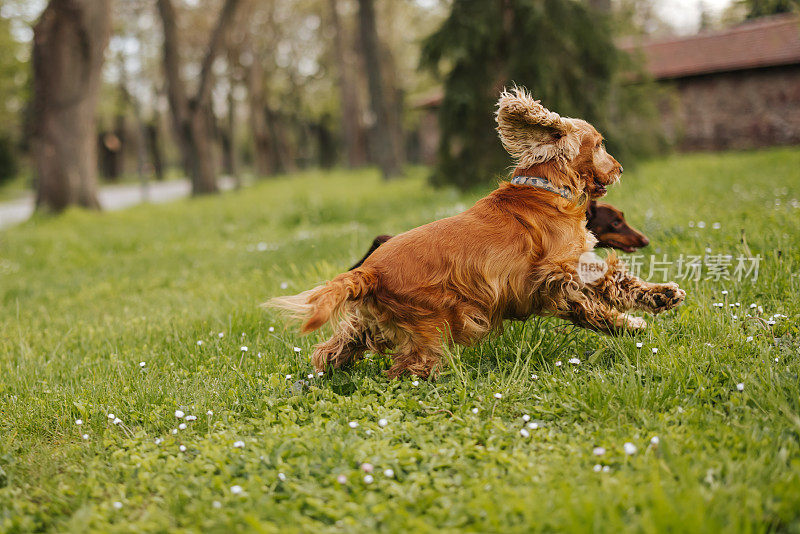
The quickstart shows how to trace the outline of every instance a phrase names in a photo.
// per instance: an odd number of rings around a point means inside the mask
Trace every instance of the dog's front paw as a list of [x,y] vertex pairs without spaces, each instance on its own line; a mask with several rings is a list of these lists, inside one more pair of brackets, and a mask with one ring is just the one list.
[[655,314],[675,308],[683,302],[687,294],[675,282],[670,282],[665,284],[660,284],[651,290],[648,295],[648,302],[651,312]]

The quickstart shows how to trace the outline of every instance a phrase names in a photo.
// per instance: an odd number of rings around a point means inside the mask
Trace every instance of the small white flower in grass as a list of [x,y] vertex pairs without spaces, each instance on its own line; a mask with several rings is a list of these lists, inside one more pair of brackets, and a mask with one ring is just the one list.
[[314,375],[315,374],[311,373],[307,375],[307,378],[312,380],[314,379]]
[[753,303],[752,302],[749,306],[750,309],[755,309],[757,308],[757,304]]
[[365,475],[363,478],[364,483],[368,484],[372,484],[374,482],[374,478],[373,476],[368,474],[369,475]]
[[284,473],[280,472],[279,472],[277,476],[281,481],[285,481],[287,478],[287,477]]
[[197,346],[201,346],[205,343],[201,340],[198,340],[196,343]]
[[247,346],[241,346],[240,348],[241,352],[247,352],[249,350]]
[[231,493],[235,494],[233,495],[238,495],[242,493],[243,492],[243,488],[239,485],[235,485],[230,488]]
[[122,420],[120,418],[116,418],[112,421],[114,425],[118,425],[122,423]]
[[268,332],[272,333],[275,330],[273,326],[271,326],[268,328]]
[[178,425],[178,428],[181,430],[185,430],[187,428],[187,424],[186,423],[182,423]]
[[744,384],[742,383],[738,383],[736,387],[739,392],[742,392],[744,389]]
[[298,347],[294,346],[296,347],[293,347],[294,352],[299,353],[302,351],[302,348]]
[[562,362],[559,360],[555,362],[555,366],[557,367],[561,367],[562,366]]
[[347,479],[346,475],[342,474],[340,474],[337,478],[337,482],[342,485],[347,483]]
[[176,418],[182,418],[186,415],[185,414],[184,412],[180,410],[176,410],[174,414]]
[[83,422],[81,419],[77,419],[76,421],[75,419],[75,424],[80,426],[81,424],[82,426]]
[[360,424],[356,421],[350,421],[348,424],[349,427],[353,429],[357,428],[359,425]]
[[655,347],[651,349],[653,354],[657,354],[658,352],[658,348]]
[[207,416],[213,416],[214,412],[212,410],[208,410],[206,413]]
[[714,222],[712,226],[713,229],[717,230],[721,228],[721,224],[718,222]]
[[495,399],[500,399],[502,398],[502,394],[498,392],[493,395]]
[[185,452],[186,451],[186,447],[185,445],[181,445],[180,444],[179,449],[181,452]]
[[630,442],[626,442],[623,446],[624,452],[628,455],[633,455],[637,452],[637,448],[634,444]]
[[477,407],[473,407],[475,408],[471,408],[473,409],[471,410],[473,414],[477,414],[479,413],[479,409]]
[[87,434],[83,434],[82,437],[83,440],[87,440],[89,439],[89,435]]
[[532,374],[531,377],[532,380],[538,380],[538,375],[536,374]]
[[116,416],[114,415],[116,414],[110,413],[107,415],[108,419],[114,420]]
[[650,440],[651,445],[656,446],[660,443],[660,440],[658,436],[653,436]]
[[395,473],[394,472],[391,468],[388,468],[384,470],[383,474],[388,478],[394,478]]
[[568,362],[574,365],[578,365],[581,363],[580,359],[573,357],[568,360]]
[[384,418],[380,418],[382,419],[379,419],[378,424],[380,427],[386,427],[388,424],[388,420]]
[[643,347],[643,343],[641,342],[637,342],[636,344],[636,348],[642,349],[641,348]]
[[288,282],[281,282],[280,287],[282,289],[287,289],[288,287]]
[[602,466],[599,464],[595,464],[593,468],[594,472],[599,472],[602,470]]
[[220,332],[219,331],[218,336],[220,339],[224,338],[224,332]]
[[701,221],[697,222],[697,227],[703,229],[701,228],[705,228],[706,224],[704,221]]
[[779,358],[777,357],[773,359],[775,360],[774,361],[777,363],[779,362]]
[[534,422],[532,422],[528,423],[528,429],[535,430],[539,428],[539,427],[538,423]]
[[694,221],[689,221],[688,223],[688,227],[691,228],[693,228],[695,225]]
[[324,372],[321,371],[317,373],[317,376],[321,378],[322,377],[324,376]]
[[722,295],[728,295],[728,291],[726,290],[722,290]]
[[368,429],[364,432],[369,436],[371,436],[373,433],[374,432],[370,429]]
[[139,365],[142,369],[143,368],[146,366],[146,362],[142,361],[140,363],[139,361]]
[[158,437],[154,439],[154,443],[157,445],[160,445],[163,441],[163,439],[159,437]]
[[413,382],[412,380],[412,386],[416,386],[415,387],[419,385],[419,381],[418,380],[414,380]]
[[605,455],[606,451],[607,450],[603,447],[595,447],[592,452],[596,456],[601,456]]
[[741,305],[741,303],[739,302],[735,302],[734,305],[736,307],[740,307]]
[[530,436],[530,435],[529,431],[524,428],[520,430],[520,434],[521,436],[526,438]]
[[233,447],[238,448],[244,448],[245,446],[245,442],[240,440],[233,443]]
[[608,473],[606,472],[610,472],[610,467],[608,466],[603,466],[602,471],[603,472]]
[[746,341],[747,342],[752,342],[754,338],[752,337],[754,336],[747,336]]
[[292,379],[292,374],[287,374],[285,378],[288,380]]
[[769,326],[774,326],[776,323],[776,321],[775,320],[771,320],[767,321],[767,323]]
[[370,463],[365,462],[360,465],[361,469],[366,473],[372,473],[374,469],[374,466]]
[[530,421],[530,416],[528,414],[524,414],[523,416],[522,414],[522,419],[525,423],[526,422]]
[[198,418],[194,415],[189,415],[185,417],[186,422],[187,421],[194,421]]
[[220,501],[216,501],[216,500],[212,502],[212,507],[216,509],[220,509],[222,507],[222,503]]
[[171,432],[173,435],[177,435],[178,431],[178,429],[176,428],[174,430],[173,428]]
[[123,504],[121,502],[117,501],[115,501],[112,505],[114,509],[119,510],[123,507]]

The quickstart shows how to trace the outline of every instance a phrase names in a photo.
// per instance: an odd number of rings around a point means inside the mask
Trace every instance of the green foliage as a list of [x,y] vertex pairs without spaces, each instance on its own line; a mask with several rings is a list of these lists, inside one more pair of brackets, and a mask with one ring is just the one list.
[[747,13],[746,17],[750,19],[782,13],[796,12],[800,11],[800,2],[797,0],[739,0],[746,7]]
[[421,60],[422,67],[435,70],[445,67],[444,82],[445,94],[440,112],[441,138],[438,167],[432,178],[435,184],[451,183],[463,188],[491,182],[492,178],[511,162],[496,137],[493,118],[494,105],[503,86],[512,83],[525,86],[550,109],[563,115],[585,118],[594,124],[608,139],[609,149],[621,158],[653,149],[657,142],[653,122],[655,107],[647,86],[621,83],[620,77],[636,71],[634,62],[614,46],[610,22],[605,14],[594,11],[584,2],[573,0],[511,0],[507,2],[476,2],[469,0],[454,0],[450,14],[441,27],[424,41]]
[[[383,183],[376,171],[308,173],[220,196],[99,214],[76,211],[2,231],[0,250],[0,532],[235,532],[473,531],[478,532],[795,532],[800,530],[800,441],[797,378],[800,373],[800,235],[794,231],[800,207],[800,150],[793,148],[749,153],[679,156],[643,163],[610,192],[610,201],[652,239],[651,254],[742,253],[742,231],[751,252],[764,257],[758,282],[682,282],[689,294],[683,308],[649,320],[650,329],[635,338],[598,336],[549,319],[509,324],[504,333],[450,354],[451,363],[436,382],[388,381],[381,373],[389,362],[372,355],[349,371],[313,379],[307,355],[324,332],[305,337],[257,305],[271,296],[298,292],[331,277],[359,258],[377,233],[395,233],[462,210],[482,193],[458,194],[424,185],[425,169],[416,169],[409,179]],[[789,316],[772,327],[744,314]],[[178,430],[175,409],[198,417]],[[539,426],[523,438],[523,413]],[[373,483],[364,482],[363,462],[374,464]],[[711,307],[718,301],[743,303],[740,309]],[[625,441],[639,448],[631,457],[622,452]],[[597,445],[608,449],[603,457],[592,454]],[[748,308],[749,302],[763,306],[764,314]]]

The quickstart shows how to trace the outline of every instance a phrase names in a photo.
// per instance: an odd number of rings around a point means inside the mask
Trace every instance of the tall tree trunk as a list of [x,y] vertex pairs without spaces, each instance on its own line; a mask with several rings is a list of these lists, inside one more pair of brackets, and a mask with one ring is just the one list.
[[351,73],[347,60],[347,47],[344,40],[344,34],[338,12],[338,0],[329,0],[329,5],[334,35],[335,56],[338,70],[338,80],[342,118],[342,126],[347,165],[351,168],[364,165],[366,161],[365,136],[361,123],[361,113],[358,102],[357,85]]
[[232,21],[240,0],[226,0],[211,36],[201,67],[198,89],[194,96],[189,97],[180,74],[181,70],[176,15],[171,0],[156,0],[164,31],[164,62],[168,98],[172,113],[174,130],[182,156],[185,171],[191,179],[193,196],[218,192],[216,177],[213,147],[214,130],[210,120],[210,103],[212,84],[212,66],[222,47],[226,30]]
[[375,151],[376,157],[383,173],[385,179],[389,179],[402,173],[401,163],[398,158],[400,151],[395,145],[396,140],[391,132],[390,113],[388,108],[378,48],[379,44],[375,20],[375,14],[373,0],[358,0],[359,6],[359,28],[361,45],[368,82],[371,106],[375,119],[374,127]]
[[38,209],[59,211],[72,204],[95,209],[100,208],[97,196],[97,141],[95,112],[101,81],[102,66],[111,28],[111,11],[110,0],[51,0],[34,28],[33,61],[33,94],[32,153],[35,164],[37,189],[36,204]]
[[276,165],[272,148],[273,144],[267,120],[264,98],[263,83],[263,68],[255,53],[251,53],[252,61],[248,68],[247,79],[250,127],[253,141],[255,171],[261,176],[269,176],[275,174]]

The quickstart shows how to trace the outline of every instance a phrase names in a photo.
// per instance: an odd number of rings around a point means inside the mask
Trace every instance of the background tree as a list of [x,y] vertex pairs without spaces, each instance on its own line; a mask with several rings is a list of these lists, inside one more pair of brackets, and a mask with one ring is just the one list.
[[15,176],[19,165],[18,156],[20,149],[21,138],[20,133],[21,119],[24,103],[27,99],[28,79],[28,67],[22,58],[26,55],[22,46],[13,39],[11,32],[11,24],[9,19],[0,18],[0,184]]
[[189,96],[182,77],[182,65],[179,48],[177,16],[171,0],[157,0],[158,9],[162,22],[164,35],[163,52],[166,85],[176,139],[181,152],[184,169],[192,183],[192,193],[196,195],[218,192],[213,146],[214,126],[211,122],[211,109],[210,109],[213,73],[212,68],[223,44],[226,31],[241,0],[226,0],[210,37],[206,54],[202,61],[197,88],[193,96]]
[[37,193],[36,203],[38,208],[58,211],[73,204],[91,208],[100,208],[97,198],[95,111],[100,84],[105,51],[110,33],[111,13],[109,0],[51,0],[34,29],[33,61],[33,99],[32,148],[36,171]]
[[377,32],[373,0],[358,0],[359,6],[358,14],[360,42],[369,89],[370,101],[370,106],[373,118],[372,130],[375,142],[373,146],[376,158],[385,178],[392,178],[402,173],[401,147],[397,145],[396,136],[392,135],[391,126],[391,114],[386,96],[385,83],[383,76],[379,49],[380,45]]
[[357,87],[349,59],[351,48],[347,46],[347,37],[338,12],[339,0],[329,0],[329,8],[334,41],[334,49],[342,119],[341,118],[343,143],[345,148],[347,166],[351,168],[366,164],[366,151],[364,131],[361,122],[362,113],[359,105]]
[[740,0],[739,3],[744,5],[746,12],[746,18],[751,19],[771,15],[795,11],[800,13],[800,1],[796,0]]
[[[642,91],[629,90],[621,83],[623,73],[630,73],[633,64],[613,44],[609,17],[583,2],[572,0],[500,0],[489,2],[454,0],[449,16],[438,30],[426,39],[423,45],[422,66],[437,72],[444,62],[451,67],[444,75],[445,96],[440,111],[441,138],[438,164],[432,177],[435,184],[453,183],[463,188],[488,182],[509,164],[509,158],[502,149],[494,130],[493,108],[499,92],[510,83],[525,85],[550,108],[564,115],[585,118],[594,124],[607,137],[610,150],[623,159],[641,149],[650,136],[640,117],[637,123],[625,119],[644,113],[655,115],[655,108]],[[642,129],[642,136],[630,129]],[[640,147],[634,142],[638,137],[642,142]]]

